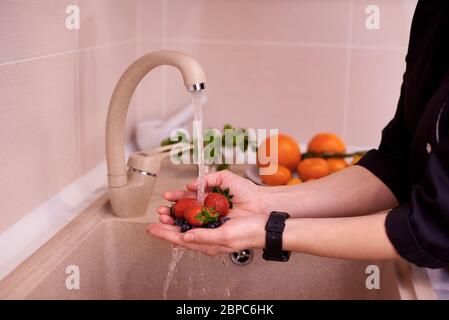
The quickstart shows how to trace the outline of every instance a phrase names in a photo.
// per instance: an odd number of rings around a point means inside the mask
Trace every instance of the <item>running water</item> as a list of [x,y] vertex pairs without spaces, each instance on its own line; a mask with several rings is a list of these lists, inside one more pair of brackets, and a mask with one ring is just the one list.
[[[206,170],[204,161],[203,128],[203,105],[201,92],[193,92],[194,118],[193,128],[194,142],[196,140],[196,149],[198,168],[198,183],[199,181],[197,199],[200,204],[203,204],[204,200],[205,178]],[[172,259],[169,265],[167,274],[163,288],[163,299],[167,300],[168,291],[171,282],[176,271],[176,267],[186,250],[182,248],[174,247],[172,249]],[[193,293],[192,284],[193,279],[189,275],[189,289],[188,294],[190,297]],[[200,263],[202,268],[201,261]]]
[[173,247],[172,250],[172,259],[169,265],[167,274],[163,287],[163,299],[167,301],[168,290],[171,282],[176,271],[176,267],[178,263],[182,257],[186,249],[177,247]]
[[202,94],[200,90],[196,92],[192,92],[193,97],[194,113],[193,135],[196,140],[196,149],[194,145],[194,150],[196,150],[198,167],[198,188],[197,201],[202,205],[204,201],[205,177],[206,171],[204,158],[203,123],[203,109]]

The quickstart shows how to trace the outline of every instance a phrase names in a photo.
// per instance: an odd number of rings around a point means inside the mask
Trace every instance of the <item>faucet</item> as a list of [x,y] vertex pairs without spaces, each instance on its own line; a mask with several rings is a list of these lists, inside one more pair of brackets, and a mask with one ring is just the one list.
[[136,88],[145,75],[155,68],[162,65],[169,65],[175,67],[181,72],[185,84],[189,92],[200,91],[204,89],[206,80],[203,70],[199,63],[191,57],[183,53],[172,51],[156,51],[144,55],[131,64],[121,76],[116,85],[111,98],[107,117],[106,130],[106,158],[107,162],[109,195],[112,208],[114,215],[125,218],[139,216],[144,214],[148,206],[160,166],[160,158],[153,152],[136,152],[130,156],[126,164],[125,160],[125,129],[126,117],[130,101]]

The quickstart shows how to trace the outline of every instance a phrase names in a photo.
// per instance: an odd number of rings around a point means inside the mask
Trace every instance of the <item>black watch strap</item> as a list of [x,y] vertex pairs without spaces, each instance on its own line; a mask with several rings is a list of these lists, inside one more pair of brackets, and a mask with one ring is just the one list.
[[283,233],[285,226],[285,220],[290,217],[288,213],[282,212],[278,212],[274,211],[271,212],[265,228],[266,232],[266,246],[263,252],[263,256],[264,260],[285,262],[289,260],[290,255],[290,251],[282,251],[282,239]]

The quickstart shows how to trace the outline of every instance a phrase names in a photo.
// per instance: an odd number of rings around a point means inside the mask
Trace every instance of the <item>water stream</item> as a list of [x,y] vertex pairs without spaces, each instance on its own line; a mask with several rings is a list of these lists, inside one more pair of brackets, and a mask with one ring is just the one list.
[[196,142],[196,146],[194,146],[194,150],[196,150],[198,169],[198,188],[197,201],[202,205],[204,201],[205,177],[206,171],[204,157],[204,153],[203,120],[203,111],[202,94],[199,90],[198,92],[192,92],[193,97],[194,115],[193,131],[194,141]]
[[186,249],[177,247],[172,247],[172,259],[169,265],[167,274],[163,287],[163,299],[167,301],[168,290],[170,286],[170,284],[176,271],[176,267],[178,263],[181,259]]
[[[201,91],[197,92],[193,92],[194,117],[193,128],[194,145],[195,154],[197,155],[198,173],[198,190],[197,199],[200,204],[203,204],[204,200],[205,178],[206,171],[204,158],[203,129],[203,104]],[[163,287],[163,299],[166,300],[171,282],[176,271],[177,265],[181,259],[185,251],[183,248],[173,247],[172,250],[172,259],[169,265],[167,275]],[[193,278],[189,275],[189,287],[188,292],[189,298],[193,293]],[[201,273],[201,280],[203,280],[204,274],[202,263],[200,259]],[[205,288],[203,290],[205,294]]]

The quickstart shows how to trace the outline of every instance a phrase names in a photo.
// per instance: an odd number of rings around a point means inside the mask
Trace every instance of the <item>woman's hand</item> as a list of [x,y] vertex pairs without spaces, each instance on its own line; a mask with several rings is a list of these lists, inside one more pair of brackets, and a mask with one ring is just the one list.
[[[246,213],[269,214],[265,195],[267,192],[265,188],[258,186],[249,180],[225,170],[217,172],[207,175],[205,179],[206,192],[215,186],[221,187],[222,189],[229,188],[230,192],[233,196],[232,201],[235,208],[239,210],[240,214]],[[196,197],[198,188],[198,180],[195,181],[187,185],[187,190],[176,190],[165,192],[164,197],[166,200],[174,202],[185,197]],[[170,215],[170,208],[167,206],[162,206],[157,209],[157,211],[160,215],[160,221],[165,224],[174,224],[173,218]]]
[[[231,219],[215,229],[196,228],[182,234],[179,227],[175,226],[168,206],[161,206],[157,210],[160,215],[160,221],[164,224],[149,224],[147,231],[153,235],[169,241],[173,244],[210,255],[233,252],[249,248],[263,248],[265,244],[265,225],[268,218],[264,196],[266,192],[264,188],[256,185],[250,181],[228,171],[221,171],[207,175],[205,183],[207,192],[214,186],[230,189],[232,195],[233,207],[227,216]],[[184,197],[196,197],[198,186],[198,180],[187,185],[187,191],[177,190],[166,192],[163,197],[170,201],[176,201]]]
[[[305,183],[301,189],[292,187],[286,197],[282,196],[285,190],[269,191],[229,172],[219,172],[207,176],[205,181],[209,189],[213,186],[229,187],[234,195],[234,208],[229,211],[230,220],[215,229],[196,228],[182,234],[179,227],[172,225],[173,220],[169,215],[169,208],[164,206],[158,209],[162,224],[149,224],[147,231],[153,235],[169,241],[174,244],[210,255],[233,252],[251,248],[260,249],[265,247],[265,227],[271,206],[279,211],[292,212],[298,207],[307,208],[313,212],[319,209],[331,216],[338,216],[338,218],[324,218],[325,214],[316,214],[316,218],[287,219],[283,237],[283,249],[317,255],[338,258],[375,260],[397,258],[397,253],[386,235],[385,226],[386,212],[363,216],[365,210],[379,205],[367,207],[360,203],[363,193],[355,193],[355,188],[351,188],[353,207],[344,191],[343,187],[366,176],[363,167],[344,170],[348,173],[336,173],[315,183]],[[172,191],[165,194],[166,199],[173,201],[186,196],[194,196],[197,189],[197,182],[188,185],[188,191]],[[344,217],[344,208],[334,208],[342,198],[345,200],[346,210],[360,213],[355,217]],[[372,196],[379,193],[379,187],[370,193],[369,199],[376,199]],[[391,196],[383,199],[383,204],[392,203]],[[343,184],[336,188],[336,180],[344,180]],[[362,184],[361,191],[370,190]],[[380,194],[385,196],[386,193],[380,190]],[[312,197],[307,204],[307,196]],[[306,189],[312,189],[309,194]],[[312,200],[316,204],[312,207]],[[284,209],[290,207],[291,211]]]
[[188,249],[202,252],[209,255],[214,255],[234,252],[248,248],[261,249],[265,247],[265,226],[268,219],[268,215],[256,214],[237,208],[231,210],[228,217],[232,218],[218,228],[214,229],[210,229],[198,228],[190,230],[185,233],[180,233],[180,227],[163,224],[150,224],[147,229],[150,234],[169,241],[174,244]]

